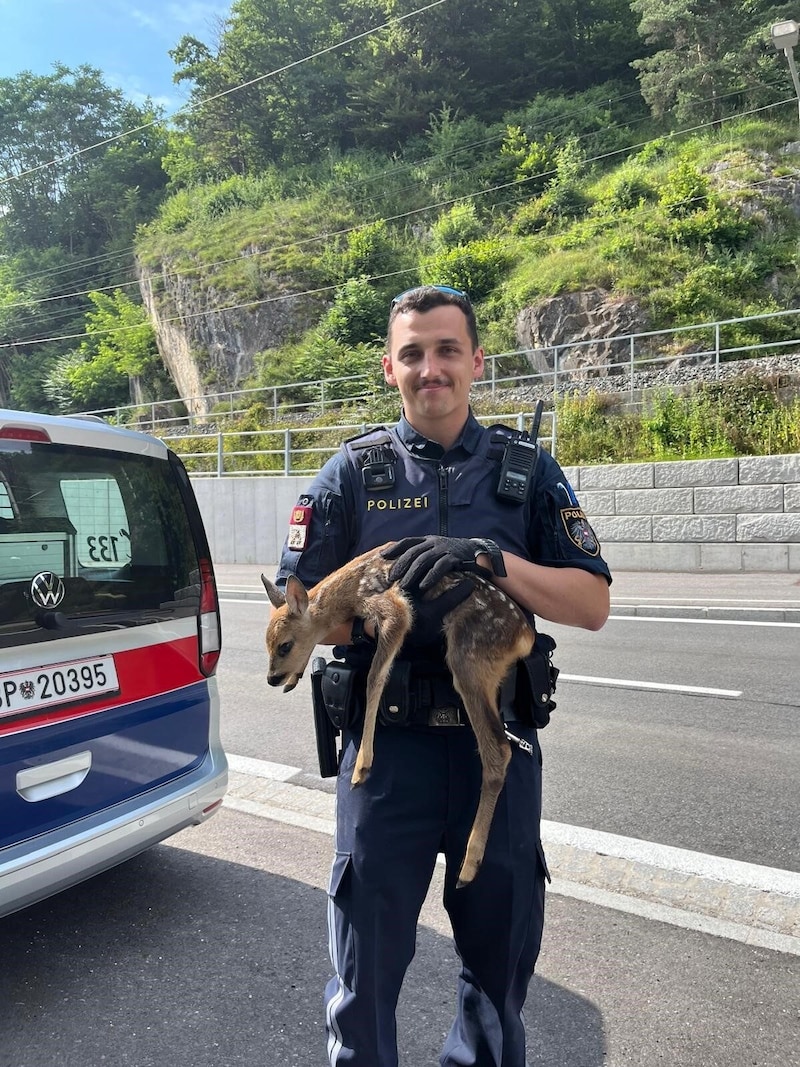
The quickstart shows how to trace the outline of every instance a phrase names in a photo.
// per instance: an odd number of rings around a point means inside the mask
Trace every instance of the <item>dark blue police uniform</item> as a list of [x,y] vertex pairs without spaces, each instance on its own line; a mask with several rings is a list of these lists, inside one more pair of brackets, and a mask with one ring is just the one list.
[[[397,1067],[396,1008],[403,977],[414,954],[417,922],[439,851],[446,857],[444,900],[461,960],[457,1013],[440,1058],[441,1067],[525,1067],[525,1037],[521,1013],[541,942],[546,868],[540,840],[541,752],[533,724],[515,723],[514,731],[532,744],[534,756],[515,749],[493,820],[484,860],[475,881],[458,891],[455,886],[480,792],[481,766],[470,726],[377,725],[373,766],[364,785],[352,790],[350,779],[360,739],[359,726],[345,731],[337,791],[337,827],[329,896],[330,953],[335,972],[325,991],[329,1058],[331,1066]],[[502,549],[544,566],[581,568],[611,579],[598,543],[560,466],[542,449],[533,490],[523,505],[497,498],[499,464],[491,434],[470,415],[459,439],[449,450],[420,436],[403,417],[395,430],[381,429],[344,444],[318,475],[295,509],[295,522],[283,550],[278,581],[294,572],[308,588],[361,552],[407,536],[428,535],[492,538]],[[371,477],[386,461],[390,455],[393,478]]]

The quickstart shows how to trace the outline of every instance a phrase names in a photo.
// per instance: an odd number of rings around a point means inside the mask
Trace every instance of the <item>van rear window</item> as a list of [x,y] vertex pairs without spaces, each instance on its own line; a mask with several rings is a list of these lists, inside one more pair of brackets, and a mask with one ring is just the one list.
[[0,441],[0,647],[149,622],[198,613],[200,596],[197,554],[183,500],[170,462],[155,457],[47,443]]

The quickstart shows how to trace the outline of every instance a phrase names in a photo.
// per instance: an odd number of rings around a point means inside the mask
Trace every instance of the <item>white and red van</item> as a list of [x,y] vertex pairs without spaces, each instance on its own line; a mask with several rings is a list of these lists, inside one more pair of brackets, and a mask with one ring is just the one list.
[[90,419],[53,417],[0,409],[0,916],[13,912],[124,860],[185,827],[200,822],[219,809],[227,784],[227,762],[219,740],[219,701],[215,673],[221,647],[221,630],[213,566],[197,505],[183,464],[161,441]]

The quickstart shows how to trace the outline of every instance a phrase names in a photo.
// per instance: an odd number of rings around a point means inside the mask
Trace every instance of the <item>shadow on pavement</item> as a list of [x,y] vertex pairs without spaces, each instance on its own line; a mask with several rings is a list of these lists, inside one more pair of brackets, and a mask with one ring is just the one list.
[[[0,971],[0,1067],[239,1067],[322,1067],[325,1063],[322,991],[329,974],[323,890],[257,868],[167,846],[158,846],[143,855],[37,906],[0,920],[3,961]],[[398,1013],[401,1064],[407,1067],[433,1067],[452,1016],[457,962],[451,940],[423,927]],[[530,1065],[595,1067],[605,1062],[601,1013],[588,1000],[546,980],[535,977],[526,1011]]]

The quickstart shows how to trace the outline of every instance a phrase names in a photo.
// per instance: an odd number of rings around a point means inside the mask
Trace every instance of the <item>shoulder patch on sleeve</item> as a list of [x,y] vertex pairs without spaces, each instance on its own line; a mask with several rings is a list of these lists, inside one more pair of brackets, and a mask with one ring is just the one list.
[[299,503],[293,507],[287,539],[287,548],[296,551],[303,551],[306,546],[313,507],[310,498],[302,497]]
[[560,508],[561,518],[567,535],[572,543],[579,549],[590,556],[599,556],[600,548],[599,542],[581,507]]

